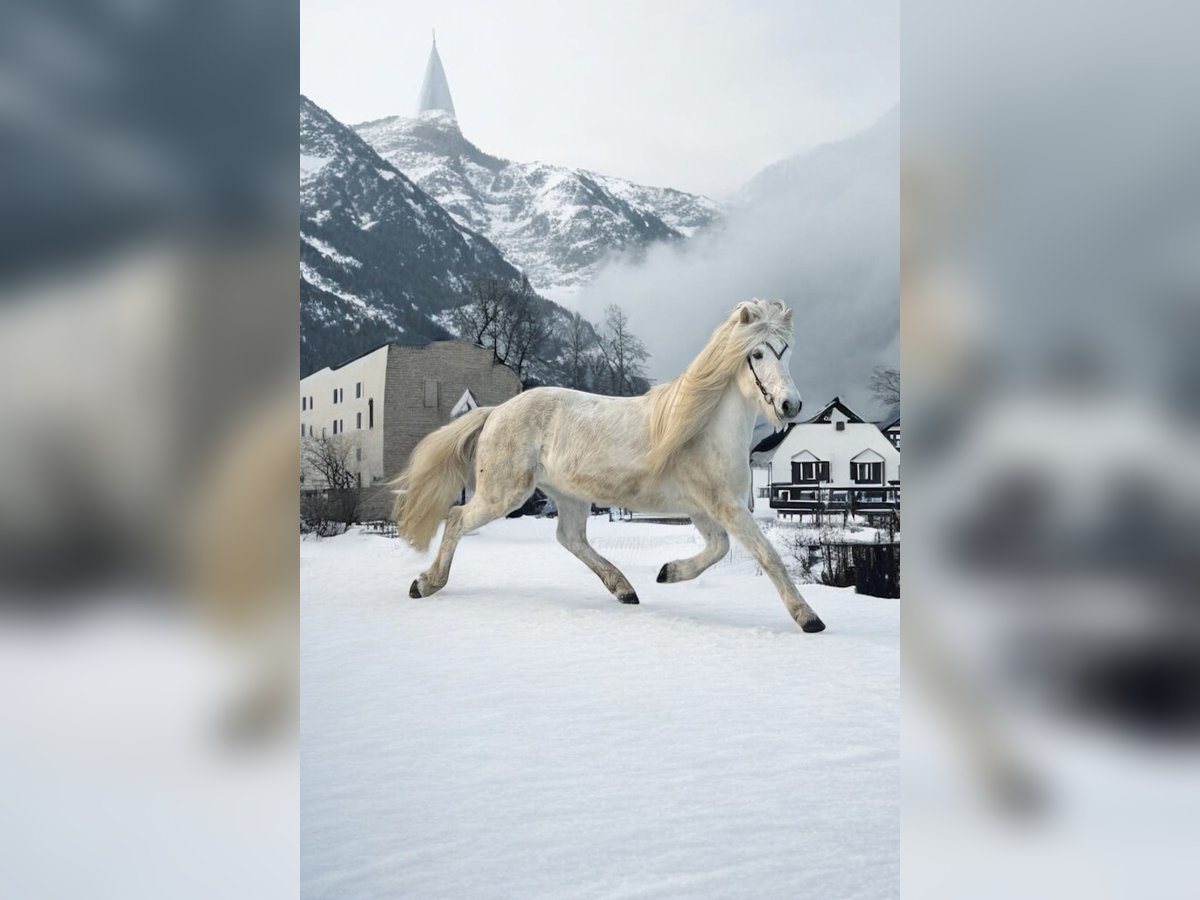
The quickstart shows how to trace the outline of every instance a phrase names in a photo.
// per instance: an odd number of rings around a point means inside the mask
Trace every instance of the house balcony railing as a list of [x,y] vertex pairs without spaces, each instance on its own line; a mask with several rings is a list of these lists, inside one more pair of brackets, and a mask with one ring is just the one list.
[[851,484],[847,485],[827,484],[806,484],[772,483],[770,489],[770,508],[785,512],[809,512],[814,513],[851,511],[868,513],[898,510],[900,506],[900,488],[898,484],[880,485]]

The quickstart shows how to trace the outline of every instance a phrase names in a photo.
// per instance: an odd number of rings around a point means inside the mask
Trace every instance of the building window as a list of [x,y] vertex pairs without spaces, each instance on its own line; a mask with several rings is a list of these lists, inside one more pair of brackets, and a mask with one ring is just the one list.
[[356,428],[362,430],[362,413],[358,412],[356,415]]
[[308,407],[310,411],[314,408],[314,398],[310,395],[308,398]]
[[325,427],[323,427],[322,430],[322,439],[325,439],[327,435],[327,431]]
[[355,398],[357,399],[361,398],[362,394],[362,382],[357,382],[355,388]]
[[426,379],[424,383],[424,407],[436,407],[438,403],[438,381],[431,379]]
[[314,426],[310,424],[308,427],[308,433],[310,437],[312,437],[314,433]]
[[334,419],[332,423],[332,429],[335,436],[339,433],[338,430],[338,420]]
[[845,421],[837,421],[835,427],[837,431],[844,431],[845,427]]
[[305,425],[301,422],[300,429],[301,437],[303,438],[304,437],[306,432]]
[[305,397],[302,397],[302,411],[307,409],[307,396],[303,396]]
[[830,463],[826,461],[806,461],[800,462],[792,461],[792,477],[793,483],[809,483],[828,482],[830,478]]
[[336,404],[344,401],[344,389],[340,388],[333,389],[333,402]]
[[362,451],[361,447],[356,447],[356,460],[361,462],[362,458]]
[[883,482],[883,462],[851,462],[851,478],[857,484],[878,484]]
[[374,405],[373,398],[368,400],[368,428],[373,428],[374,422]]

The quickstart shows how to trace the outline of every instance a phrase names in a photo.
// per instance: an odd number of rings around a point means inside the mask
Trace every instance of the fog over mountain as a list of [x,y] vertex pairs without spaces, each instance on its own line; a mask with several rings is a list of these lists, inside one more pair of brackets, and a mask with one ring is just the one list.
[[871,127],[847,139],[822,146],[766,168],[741,190],[722,227],[683,243],[652,246],[641,261],[611,263],[570,304],[592,318],[609,303],[620,303],[652,353],[651,375],[661,381],[672,377],[684,367],[736,302],[754,297],[786,300],[795,312],[795,342],[791,369],[809,410],[838,394],[865,417],[882,415],[867,386],[874,365],[898,365],[899,329],[899,121],[896,107]]

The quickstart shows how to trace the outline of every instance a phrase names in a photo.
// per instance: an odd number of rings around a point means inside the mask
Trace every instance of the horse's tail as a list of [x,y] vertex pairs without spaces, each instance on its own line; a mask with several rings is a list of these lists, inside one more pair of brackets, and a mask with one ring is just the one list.
[[473,467],[478,437],[494,407],[483,407],[471,410],[454,421],[434,431],[419,442],[412,452],[407,466],[393,483],[397,493],[392,516],[396,523],[399,535],[415,548],[422,551],[427,549],[439,525],[468,482]]

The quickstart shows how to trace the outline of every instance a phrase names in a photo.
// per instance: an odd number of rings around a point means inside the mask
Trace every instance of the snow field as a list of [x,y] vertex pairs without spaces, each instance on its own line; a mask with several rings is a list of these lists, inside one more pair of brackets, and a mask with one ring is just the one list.
[[744,556],[720,563],[695,581],[663,586],[653,580],[661,564],[698,551],[700,541],[692,527],[592,520],[588,531],[595,546],[627,574],[642,600],[641,606],[621,606],[591,572],[554,541],[554,520],[502,520],[462,540],[448,586],[433,598],[409,599],[408,585],[429,559],[395,540],[354,532],[332,539],[302,541],[302,883],[305,897],[885,897],[897,894],[899,875],[899,608],[896,601],[856,596],[850,589],[800,587],[830,629],[806,636],[792,622],[768,580]]

